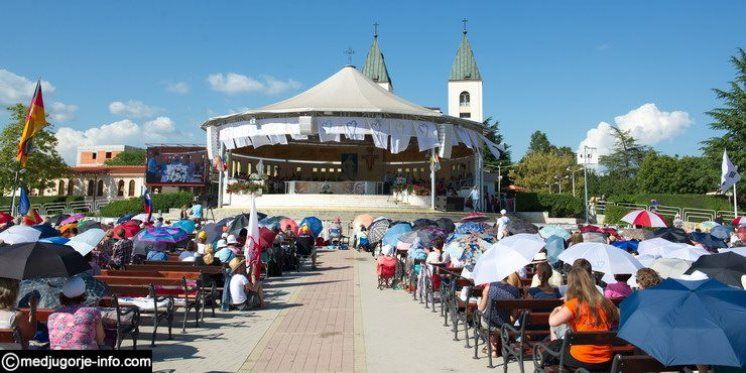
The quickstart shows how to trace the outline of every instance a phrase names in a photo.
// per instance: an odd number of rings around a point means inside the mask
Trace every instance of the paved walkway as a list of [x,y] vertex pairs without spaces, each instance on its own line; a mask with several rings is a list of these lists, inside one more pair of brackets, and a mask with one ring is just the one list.
[[[413,372],[463,372],[484,371],[488,362],[482,353],[479,359],[473,359],[473,350],[464,348],[463,340],[455,342],[450,328],[443,326],[443,319],[412,300],[410,295],[400,290],[378,290],[374,264],[369,254],[360,254],[353,251],[330,251],[319,253],[319,270],[287,274],[279,278],[271,278],[266,285],[269,303],[266,309],[245,313],[219,313],[213,318],[208,314],[200,328],[188,327],[185,335],[175,328],[173,341],[160,334],[154,352],[154,369],[158,371],[197,372]],[[141,332],[140,344],[143,348],[145,336],[152,330],[145,326]],[[509,372],[518,372],[517,364],[511,363]],[[174,322],[180,326],[180,315]]]

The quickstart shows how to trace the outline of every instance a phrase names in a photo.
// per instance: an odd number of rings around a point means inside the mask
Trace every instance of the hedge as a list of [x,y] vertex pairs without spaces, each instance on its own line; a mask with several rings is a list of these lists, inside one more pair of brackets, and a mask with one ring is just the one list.
[[551,217],[572,217],[579,218],[584,215],[583,203],[581,199],[570,195],[564,194],[525,193],[516,193],[516,206],[519,211],[547,211]]
[[[171,208],[179,208],[184,205],[190,206],[193,199],[193,194],[189,192],[178,192],[174,193],[170,193],[156,194],[152,195],[153,203],[153,212],[161,211],[166,212]],[[124,200],[114,201],[108,204],[100,209],[100,216],[112,217],[116,217],[131,213],[140,213],[144,211],[142,199],[138,197]]]
[[607,202],[622,203],[627,203],[649,205],[652,199],[657,200],[661,205],[678,207],[683,208],[695,208],[713,210],[730,210],[732,206],[725,196],[708,196],[696,194],[628,194],[626,195],[614,195],[607,198]]
[[615,225],[620,224],[621,218],[625,216],[630,210],[631,208],[614,205],[608,204],[605,208],[604,215],[604,219],[603,224]]
[[[81,196],[31,196],[29,198],[31,204],[42,204],[53,203],[66,202],[81,201],[85,198]],[[0,205],[11,205],[11,197],[6,196],[4,197],[0,197]],[[18,203],[19,196],[17,194],[16,199],[16,203]]]

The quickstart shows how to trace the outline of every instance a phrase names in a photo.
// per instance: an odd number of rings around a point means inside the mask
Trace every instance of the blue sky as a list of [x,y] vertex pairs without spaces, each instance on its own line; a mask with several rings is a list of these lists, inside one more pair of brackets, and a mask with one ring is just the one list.
[[0,103],[28,102],[29,82],[40,77],[55,87],[44,96],[60,139],[63,153],[87,142],[205,142],[199,126],[207,118],[284,99],[323,80],[348,62],[343,50],[350,46],[357,51],[352,61],[360,67],[371,41],[373,21],[380,23],[380,41],[397,94],[420,105],[446,108],[446,81],[461,35],[461,18],[469,18],[469,36],[484,80],[485,116],[497,117],[517,160],[525,151],[531,131],[544,130],[553,143],[577,148],[593,127],[599,129],[585,141],[603,141],[603,122],[620,124],[667,154],[697,154],[700,140],[712,135],[705,112],[718,105],[710,88],[723,87],[735,74],[727,59],[740,47],[746,47],[743,21],[746,10],[745,1],[543,1],[527,2],[343,1],[246,2],[230,1],[157,1],[99,2],[15,1],[3,3],[0,26],[6,40],[0,44]]

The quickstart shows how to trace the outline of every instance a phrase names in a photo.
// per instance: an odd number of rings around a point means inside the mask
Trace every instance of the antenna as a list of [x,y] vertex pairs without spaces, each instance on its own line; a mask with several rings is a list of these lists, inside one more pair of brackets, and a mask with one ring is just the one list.
[[352,65],[352,57],[355,53],[355,51],[351,48],[353,47],[348,47],[343,53],[348,55],[348,65]]

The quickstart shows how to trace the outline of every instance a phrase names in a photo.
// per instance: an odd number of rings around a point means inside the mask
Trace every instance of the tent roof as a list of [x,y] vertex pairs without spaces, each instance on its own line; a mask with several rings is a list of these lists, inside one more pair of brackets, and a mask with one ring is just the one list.
[[397,96],[383,88],[352,66],[346,66],[327,79],[307,90],[291,98],[253,110],[230,115],[212,118],[205,122],[202,127],[224,124],[265,117],[282,117],[292,115],[310,115],[315,113],[372,114],[378,114],[390,117],[407,117],[433,121],[439,123],[445,122],[463,125],[474,128],[482,127],[480,123],[469,120],[447,116],[436,110],[426,108],[412,103]]

